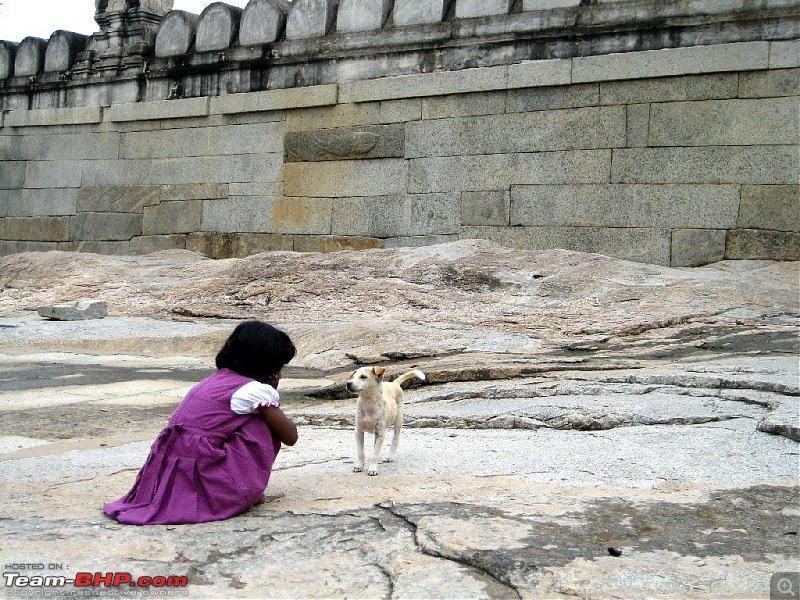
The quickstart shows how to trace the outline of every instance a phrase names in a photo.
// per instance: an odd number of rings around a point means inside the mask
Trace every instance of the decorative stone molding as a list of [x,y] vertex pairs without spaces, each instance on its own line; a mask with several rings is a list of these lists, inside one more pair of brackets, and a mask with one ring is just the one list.
[[195,42],[198,24],[199,16],[185,11],[173,10],[167,14],[162,21],[157,34],[155,46],[155,56],[160,57],[172,57],[185,55],[189,53]]
[[239,24],[243,10],[222,2],[215,2],[204,9],[198,21],[195,46],[196,52],[224,51],[231,47],[237,37],[239,30]]
[[290,3],[283,0],[251,0],[244,9],[241,17],[238,42],[240,46],[253,46],[273,43],[283,36],[286,22],[286,16],[291,7]]
[[35,37],[27,37],[21,42],[17,48],[14,67],[14,75],[18,77],[29,76],[34,76],[41,72],[44,66],[47,41],[43,39]]
[[83,51],[89,38],[87,36],[72,32],[64,31],[56,31],[51,36],[48,42],[45,56],[44,67],[44,72],[54,72],[63,73],[71,69],[79,53]]

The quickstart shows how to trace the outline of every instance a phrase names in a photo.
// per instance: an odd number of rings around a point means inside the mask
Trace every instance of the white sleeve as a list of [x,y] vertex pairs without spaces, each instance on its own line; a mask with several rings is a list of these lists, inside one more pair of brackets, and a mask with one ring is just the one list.
[[235,413],[244,415],[255,412],[262,407],[280,407],[280,398],[276,390],[270,385],[261,383],[257,381],[253,381],[244,385],[234,392],[231,398],[230,406]]

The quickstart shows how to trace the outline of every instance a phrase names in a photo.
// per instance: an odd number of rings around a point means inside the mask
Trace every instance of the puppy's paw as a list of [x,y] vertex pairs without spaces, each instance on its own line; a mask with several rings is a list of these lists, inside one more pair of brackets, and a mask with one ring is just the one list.
[[362,466],[354,466],[352,470],[353,472],[357,473],[362,472],[363,469]]
[[386,463],[390,463],[394,461],[394,458],[390,456],[389,456],[382,459],[382,462]]
[[367,470],[367,475],[370,476],[377,476],[378,474],[377,468],[372,467]]

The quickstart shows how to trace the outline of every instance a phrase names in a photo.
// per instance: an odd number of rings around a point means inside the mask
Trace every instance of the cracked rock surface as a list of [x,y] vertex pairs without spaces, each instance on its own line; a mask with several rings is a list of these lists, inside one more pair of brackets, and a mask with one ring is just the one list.
[[[215,262],[180,250],[141,257],[113,257],[55,252],[0,257],[0,554],[7,573],[73,577],[76,572],[129,572],[133,577],[186,576],[188,586],[171,591],[199,598],[769,598],[772,574],[796,570],[800,547],[798,316],[798,264],[761,261],[724,262],[692,270],[659,267],[564,251],[521,252],[473,240],[432,247],[323,254],[272,253]],[[289,331],[299,350],[280,387],[285,410],[300,424],[300,442],[279,454],[264,504],[228,521],[198,525],[127,527],[103,516],[99,506],[127,492],[155,437],[188,387],[213,371],[213,354],[240,318],[264,318]],[[392,377],[416,365],[430,378],[406,388],[405,423],[396,462],[380,464],[377,478],[354,473],[353,401],[343,386],[350,372],[361,364],[381,364]],[[55,322],[39,317],[36,307],[88,298],[108,302],[109,316],[101,321]],[[4,578],[2,593],[33,592]]]

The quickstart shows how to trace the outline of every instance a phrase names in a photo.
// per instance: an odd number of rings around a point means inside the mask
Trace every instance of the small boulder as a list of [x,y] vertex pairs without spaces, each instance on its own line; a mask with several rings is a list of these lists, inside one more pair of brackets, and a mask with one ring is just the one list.
[[105,318],[108,314],[107,303],[103,301],[91,300],[82,300],[69,304],[53,305],[41,307],[37,309],[39,315],[52,320],[69,321],[96,319],[100,319]]

